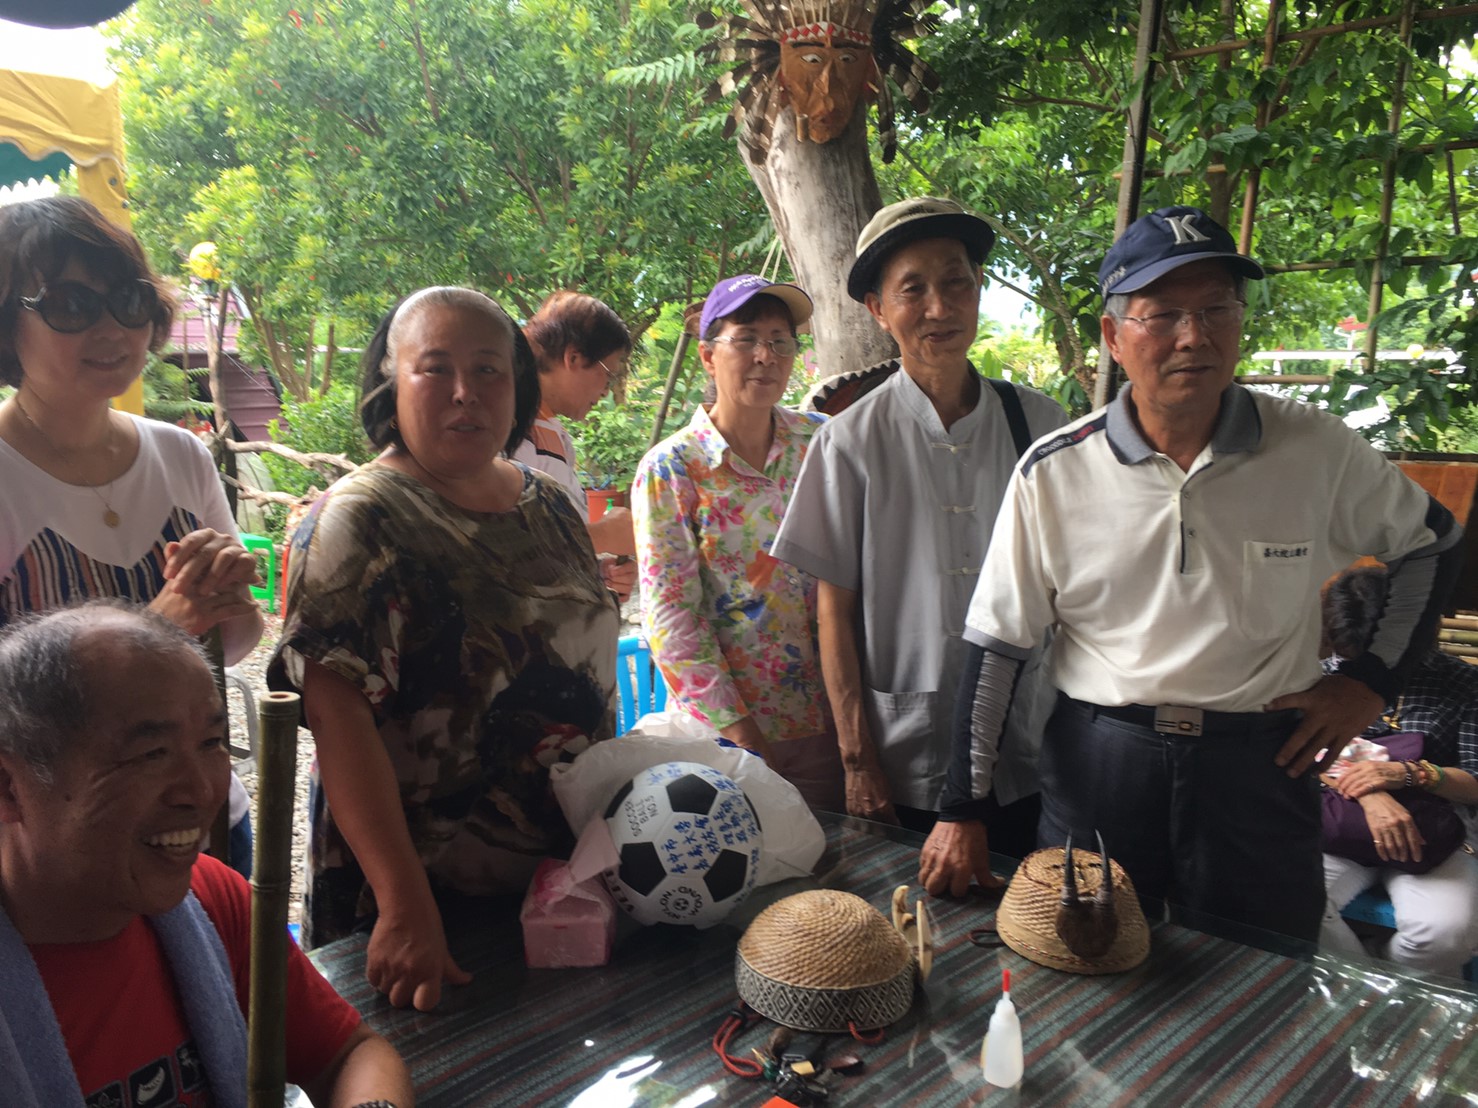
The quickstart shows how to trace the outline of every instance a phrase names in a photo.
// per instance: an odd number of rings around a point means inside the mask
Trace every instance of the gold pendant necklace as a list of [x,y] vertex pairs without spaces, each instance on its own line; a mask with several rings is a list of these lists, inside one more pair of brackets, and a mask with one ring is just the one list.
[[[96,486],[88,483],[85,479],[74,482],[92,492],[104,509],[102,519],[106,526],[114,530],[121,524],[121,516],[112,506],[109,499],[114,482],[108,482],[106,495]],[[17,392],[11,399],[25,421],[43,440],[59,460],[66,460],[70,468],[70,461],[50,437],[32,418],[21,403]],[[105,456],[111,453],[115,428],[109,417],[109,429],[108,438],[104,448]]]

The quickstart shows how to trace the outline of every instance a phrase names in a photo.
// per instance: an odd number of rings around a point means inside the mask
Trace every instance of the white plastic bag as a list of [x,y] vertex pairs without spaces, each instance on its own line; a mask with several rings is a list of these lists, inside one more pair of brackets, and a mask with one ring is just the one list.
[[643,769],[666,762],[687,761],[708,765],[732,778],[744,791],[761,822],[763,845],[756,877],[756,886],[811,873],[825,846],[824,832],[795,787],[755,756],[736,747],[718,745],[718,734],[682,710],[648,713],[625,736],[591,746],[569,763],[557,763],[550,768],[552,786],[570,827],[583,831],[593,817],[600,817],[616,792]]

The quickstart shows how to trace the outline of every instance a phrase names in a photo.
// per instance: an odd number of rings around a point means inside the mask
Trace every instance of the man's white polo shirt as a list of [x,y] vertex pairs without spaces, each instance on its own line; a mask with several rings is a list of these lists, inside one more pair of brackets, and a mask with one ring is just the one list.
[[[1320,586],[1364,553],[1390,563],[1438,540],[1427,520],[1429,496],[1337,418],[1300,403],[1233,387],[1228,388],[1212,441],[1186,472],[1145,443],[1128,409],[1129,386],[1106,408],[1038,441],[1019,465],[1008,489],[966,621],[965,638],[1008,656],[1023,657],[1043,626],[1059,624],[1053,651],[1053,683],[1068,696],[1105,706],[1174,704],[1226,711],[1259,711],[1276,696],[1309,688],[1319,679]],[[1383,625],[1376,644],[1395,643],[1391,665],[1409,640],[1411,628]],[[1437,546],[1458,541],[1456,529]]]

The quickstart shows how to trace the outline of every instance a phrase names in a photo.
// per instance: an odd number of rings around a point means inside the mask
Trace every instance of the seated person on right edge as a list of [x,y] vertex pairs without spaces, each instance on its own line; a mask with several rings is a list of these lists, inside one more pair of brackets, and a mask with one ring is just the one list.
[[[1368,953],[1339,912],[1365,888],[1382,883],[1391,899],[1396,922],[1395,934],[1372,952],[1395,963],[1457,977],[1478,948],[1478,864],[1472,852],[1478,840],[1478,688],[1478,667],[1440,651],[1434,644],[1418,660],[1393,710],[1363,734],[1377,744],[1393,732],[1420,732],[1424,737],[1419,776],[1423,788],[1456,806],[1467,827],[1467,844],[1424,873],[1408,873],[1394,865],[1371,867],[1326,851],[1323,856],[1327,899],[1320,941],[1322,947],[1346,955]],[[1362,806],[1378,856],[1392,862],[1418,860],[1425,845],[1407,808],[1389,794],[1405,785],[1406,769],[1400,761],[1358,761],[1330,785]],[[1387,573],[1384,567],[1363,566],[1343,572],[1326,590],[1323,605],[1325,638],[1334,657],[1326,665],[1365,654],[1387,600]]]
[[[247,1100],[246,1039],[250,944],[250,890],[243,877],[199,851],[226,794],[230,768],[223,707],[203,650],[187,633],[157,615],[111,601],[98,601],[17,621],[0,636],[0,1090],[6,1108],[54,1108],[147,1103],[243,1108]],[[288,946],[285,1074],[322,1108],[412,1106],[411,1082],[400,1056],[341,999],[295,945]]]

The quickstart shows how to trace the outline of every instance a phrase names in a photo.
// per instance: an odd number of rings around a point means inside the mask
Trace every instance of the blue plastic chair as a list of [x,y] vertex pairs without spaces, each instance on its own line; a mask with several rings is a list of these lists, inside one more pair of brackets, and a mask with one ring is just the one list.
[[[1396,924],[1393,905],[1383,887],[1371,886],[1360,893],[1341,909],[1341,915],[1347,919],[1362,922],[1395,930]],[[1478,982],[1478,956],[1466,963],[1463,976],[1470,982]]]
[[638,719],[650,712],[662,710],[666,704],[668,692],[660,673],[656,669],[647,643],[641,636],[633,635],[622,637],[618,642],[617,676],[619,703],[617,734],[624,734],[634,727]]

